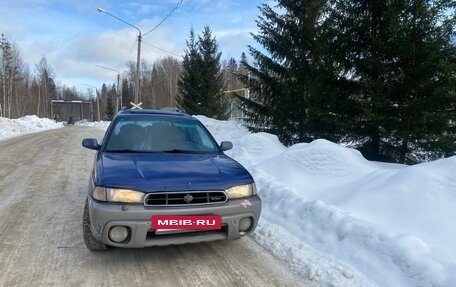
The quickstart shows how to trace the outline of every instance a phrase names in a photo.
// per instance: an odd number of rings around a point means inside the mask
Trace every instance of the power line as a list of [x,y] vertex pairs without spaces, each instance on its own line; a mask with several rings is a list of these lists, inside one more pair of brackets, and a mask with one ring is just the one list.
[[150,33],[154,31],[167,19],[174,13],[183,2],[183,0],[180,0],[176,5],[161,21],[154,27],[149,31],[146,33],[142,35],[144,37]]
[[180,57],[182,56],[177,54],[176,54],[172,52],[166,50],[158,47],[149,43],[148,43],[144,41],[141,42],[145,44],[146,44],[154,48],[162,51],[175,56]]

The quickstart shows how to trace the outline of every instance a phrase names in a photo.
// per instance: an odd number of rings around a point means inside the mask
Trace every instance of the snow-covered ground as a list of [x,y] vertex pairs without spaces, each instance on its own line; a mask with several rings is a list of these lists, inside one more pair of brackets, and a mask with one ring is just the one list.
[[74,124],[77,126],[86,126],[95,127],[100,129],[105,130],[107,129],[110,123],[110,121],[104,121],[94,122],[90,122],[83,120],[85,121],[79,121]]
[[[370,162],[363,158],[359,152],[324,140],[298,144],[287,148],[280,143],[276,136],[264,133],[252,134],[235,122],[218,121],[201,116],[197,116],[213,134],[217,141],[228,140],[234,142],[234,149],[226,152],[245,166],[255,178],[263,204],[262,220],[253,238],[267,249],[289,263],[297,271],[307,275],[325,286],[367,286],[362,277],[367,278],[378,286],[456,286],[456,156],[432,162],[411,166]],[[319,258],[320,253],[325,253],[326,259]],[[359,276],[356,270],[364,276]]]
[[52,120],[45,118],[39,118],[34,115],[30,116],[25,116],[18,119],[11,119],[0,117],[0,140],[22,135],[24,134],[42,131],[50,129],[54,129],[63,127],[63,123],[57,123]]
[[[202,116],[196,116],[213,134],[217,141],[230,140],[235,146],[228,154],[243,164],[254,176],[263,204],[262,216],[258,227],[251,237],[267,250],[290,265],[293,269],[315,281],[317,286],[434,286],[448,287],[454,286],[456,281],[456,227],[454,222],[456,215],[456,157],[410,166],[366,161],[357,151],[323,140],[298,144],[288,148],[282,145],[275,135],[263,133],[250,133],[235,121],[219,121]],[[10,137],[25,132],[11,132],[20,128],[10,128],[19,124],[0,118],[0,139],[6,135]],[[22,121],[29,122],[33,120],[40,130],[57,127],[62,124],[42,124],[40,119],[32,117]],[[80,123],[105,130],[109,122],[95,123]],[[25,131],[36,131],[38,128],[30,128]]]

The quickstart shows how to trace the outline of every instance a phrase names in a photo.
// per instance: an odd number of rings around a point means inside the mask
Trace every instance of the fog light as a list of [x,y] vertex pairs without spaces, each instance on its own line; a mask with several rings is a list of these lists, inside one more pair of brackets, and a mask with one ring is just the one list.
[[115,226],[111,228],[109,232],[109,238],[114,242],[118,243],[122,242],[126,240],[129,234],[129,230],[127,227],[123,226]]
[[239,230],[240,232],[244,232],[248,231],[251,227],[252,225],[252,221],[251,217],[244,217],[246,218],[242,218],[239,223]]

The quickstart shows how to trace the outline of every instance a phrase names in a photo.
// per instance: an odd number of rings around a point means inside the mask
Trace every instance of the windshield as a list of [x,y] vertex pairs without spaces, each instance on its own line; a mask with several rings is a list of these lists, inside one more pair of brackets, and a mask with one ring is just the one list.
[[126,117],[124,118],[118,118],[115,123],[107,140],[105,150],[111,152],[159,152],[182,153],[219,153],[219,147],[207,131],[198,121],[182,119],[178,119],[162,117]]

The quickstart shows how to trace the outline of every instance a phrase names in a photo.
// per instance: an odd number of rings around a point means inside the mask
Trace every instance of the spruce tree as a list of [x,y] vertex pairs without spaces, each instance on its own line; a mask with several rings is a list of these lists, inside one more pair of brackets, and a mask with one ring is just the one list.
[[[240,63],[238,67],[238,71],[237,74],[241,76],[244,75],[244,76],[248,76],[249,73],[245,65],[248,61],[246,54],[243,51],[241,54]],[[248,80],[248,77],[244,78],[247,80]]]
[[336,11],[331,16],[332,23],[340,28],[341,32],[334,46],[334,54],[340,56],[339,61],[345,64],[346,69],[352,71],[349,79],[356,90],[357,105],[361,111],[351,135],[353,140],[361,143],[360,147],[365,156],[370,159],[406,162],[415,162],[420,160],[418,154],[426,155],[432,158],[454,154],[455,148],[454,126],[450,121],[455,118],[455,98],[454,77],[456,54],[454,39],[454,16],[450,12],[451,1],[403,0],[340,1],[335,2]]
[[113,119],[115,112],[112,98],[117,96],[115,85],[113,85],[107,93],[106,96],[107,97],[106,110],[105,108],[106,119],[109,121]]
[[326,29],[327,23],[327,14],[330,8],[330,1],[320,0],[303,1],[285,0],[278,0],[277,10],[264,3],[260,8],[261,15],[256,22],[260,32],[252,37],[265,49],[267,53],[250,46],[249,51],[255,63],[251,65],[244,60],[240,62],[250,73],[246,75],[241,75],[241,80],[249,86],[251,93],[251,99],[239,98],[243,103],[249,126],[254,130],[264,130],[278,135],[282,142],[289,144],[310,140],[321,137],[333,140],[339,139],[342,135],[342,126],[348,117],[349,112],[339,104],[344,101],[346,107],[350,107],[350,99],[344,89],[337,89],[343,84],[338,81],[340,69],[335,65],[329,53],[326,39],[330,33],[337,33]]
[[227,102],[223,96],[222,92],[224,87],[220,61],[221,54],[218,50],[218,45],[209,27],[205,26],[202,35],[198,37],[198,41],[196,41],[193,29],[193,27],[190,32],[190,38],[187,42],[187,49],[183,59],[182,72],[178,82],[180,101],[180,106],[187,112],[193,114],[200,114],[219,119],[225,119],[227,115]]
[[218,52],[218,45],[215,37],[212,37],[212,33],[209,27],[205,26],[202,34],[199,38],[198,46],[198,50],[202,60],[201,73],[201,86],[203,87],[201,91],[206,99],[202,104],[206,115],[218,119],[227,119],[227,101],[222,92],[224,88],[224,83],[220,60],[221,52]]
[[205,99],[201,93],[201,70],[202,60],[200,55],[198,52],[197,40],[195,38],[194,29],[191,27],[189,39],[187,42],[187,49],[183,58],[182,67],[182,71],[178,80],[179,102],[180,107],[188,113],[191,114],[205,114],[202,105]]
[[238,70],[238,65],[235,59],[231,58],[227,60],[229,61],[225,61],[222,69],[223,71],[224,87],[229,90],[235,89],[240,87],[240,84],[237,76]]

